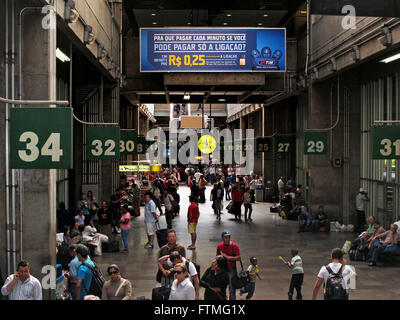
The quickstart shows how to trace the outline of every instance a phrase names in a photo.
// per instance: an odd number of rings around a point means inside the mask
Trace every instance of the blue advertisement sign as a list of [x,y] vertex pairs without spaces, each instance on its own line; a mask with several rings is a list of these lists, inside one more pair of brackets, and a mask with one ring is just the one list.
[[282,28],[140,28],[140,72],[250,72],[254,71],[265,72],[286,72],[286,29]]

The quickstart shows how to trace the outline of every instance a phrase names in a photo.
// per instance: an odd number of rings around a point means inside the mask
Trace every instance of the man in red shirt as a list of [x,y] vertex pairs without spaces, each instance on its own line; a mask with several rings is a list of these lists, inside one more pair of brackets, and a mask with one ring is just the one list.
[[231,280],[233,276],[237,274],[236,261],[241,260],[241,256],[239,246],[231,240],[231,236],[229,232],[223,231],[221,235],[223,242],[218,245],[216,254],[224,256],[228,260],[229,285],[229,300],[236,300],[236,289],[233,288]]
[[240,183],[239,184],[236,188],[235,187],[232,193],[233,209],[234,214],[235,212],[235,220],[237,221],[241,221],[241,206],[244,200],[244,192],[242,187]]
[[191,203],[188,209],[188,215],[187,213],[188,221],[188,231],[191,236],[192,244],[187,248],[190,250],[194,250],[196,249],[195,244],[197,238],[196,229],[198,221],[199,215],[200,215],[198,206],[196,202],[196,200],[194,196],[190,196],[189,198]]

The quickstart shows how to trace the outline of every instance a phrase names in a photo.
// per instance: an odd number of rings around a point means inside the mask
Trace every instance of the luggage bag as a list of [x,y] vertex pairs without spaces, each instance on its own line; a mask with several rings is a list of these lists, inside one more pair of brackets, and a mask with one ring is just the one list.
[[170,292],[171,292],[171,288],[163,287],[152,288],[152,300],[169,300]]
[[156,235],[158,244],[160,248],[166,244],[168,243],[167,238],[167,233],[168,229],[161,229],[159,223],[156,223],[156,227],[158,228],[156,231]]

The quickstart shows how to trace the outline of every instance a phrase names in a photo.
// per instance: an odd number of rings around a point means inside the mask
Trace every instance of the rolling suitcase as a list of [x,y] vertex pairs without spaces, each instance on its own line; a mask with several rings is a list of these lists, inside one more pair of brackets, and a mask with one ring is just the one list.
[[158,228],[156,231],[156,235],[158,244],[160,248],[166,244],[168,243],[167,238],[167,229],[160,229],[160,227],[159,223],[156,223],[156,227]]
[[171,292],[171,288],[163,287],[152,288],[152,300],[169,300],[170,292]]

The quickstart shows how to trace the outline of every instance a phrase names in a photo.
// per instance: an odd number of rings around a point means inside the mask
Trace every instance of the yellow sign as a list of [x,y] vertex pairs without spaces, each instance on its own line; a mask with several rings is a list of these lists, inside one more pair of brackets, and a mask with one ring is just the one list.
[[120,165],[119,168],[119,172],[134,172],[138,171],[139,166],[137,165]]
[[155,172],[161,172],[162,170],[162,166],[160,165],[154,165],[150,166],[150,171]]
[[150,166],[148,165],[139,165],[139,171],[142,172],[149,172],[150,170]]
[[198,147],[201,152],[205,154],[209,154],[213,152],[216,148],[216,140],[210,135],[205,135],[201,137],[198,142]]

